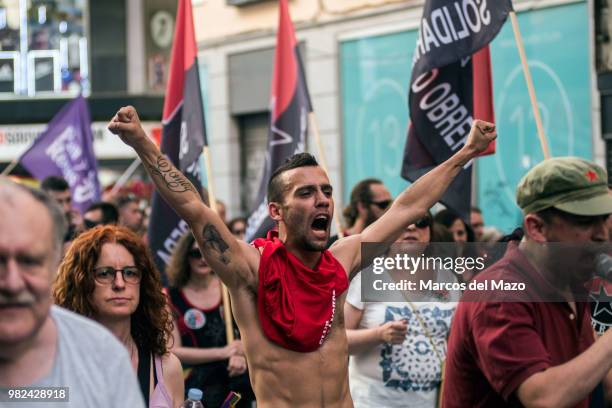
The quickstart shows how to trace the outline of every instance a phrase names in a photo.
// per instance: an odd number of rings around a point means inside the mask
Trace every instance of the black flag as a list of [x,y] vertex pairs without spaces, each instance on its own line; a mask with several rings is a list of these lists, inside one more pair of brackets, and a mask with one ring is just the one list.
[[[453,1],[449,0],[429,0],[425,4],[414,57],[409,93],[409,102],[411,122],[404,154],[402,177],[413,182],[432,168],[446,160],[465,144],[474,117],[494,122],[490,60],[488,44],[498,33],[512,8],[511,0],[488,1],[484,0]],[[466,219],[469,215],[472,167],[470,163],[456,178],[444,195],[441,201]],[[485,154],[494,152],[493,144]]]
[[256,238],[265,236],[268,230],[274,227],[272,219],[268,216],[267,199],[267,185],[273,171],[284,162],[286,158],[303,151],[308,128],[308,115],[312,109],[297,43],[286,0],[280,0],[279,28],[278,30],[272,86],[270,128],[268,138],[268,148],[264,171],[253,212],[249,218],[246,234],[246,240],[250,241]]
[[[199,158],[206,139],[199,75],[197,63],[197,51],[192,13],[191,0],[180,0],[178,6],[169,76],[163,112],[163,131],[161,143],[161,150],[180,171],[184,173],[199,191],[201,187],[199,168]],[[164,278],[164,284],[166,278],[163,272],[167,263],[178,240],[188,229],[186,222],[180,219],[158,193],[154,191],[148,237],[148,241],[156,263]]]

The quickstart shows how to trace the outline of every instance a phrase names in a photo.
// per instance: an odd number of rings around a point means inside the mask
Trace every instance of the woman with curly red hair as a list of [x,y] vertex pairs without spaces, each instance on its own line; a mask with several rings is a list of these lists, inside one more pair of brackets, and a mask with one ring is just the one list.
[[149,407],[169,408],[180,406],[184,397],[184,385],[182,381],[182,369],[178,358],[167,350],[167,343],[172,334],[172,320],[168,312],[159,274],[142,240],[126,228],[108,225],[94,228],[83,233],[74,240],[59,268],[53,289],[53,296],[58,305],[98,321],[112,332],[128,348],[134,370],[137,371],[141,389]]

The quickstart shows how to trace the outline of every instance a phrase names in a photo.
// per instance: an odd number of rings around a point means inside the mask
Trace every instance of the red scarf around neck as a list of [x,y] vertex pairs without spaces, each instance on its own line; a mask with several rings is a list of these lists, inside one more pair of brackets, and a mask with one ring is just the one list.
[[258,299],[258,312],[263,331],[269,340],[286,349],[301,352],[312,352],[319,348],[330,332],[335,313],[344,312],[336,309],[336,301],[348,287],[348,280],[346,272],[340,263],[328,250],[322,251],[320,262],[314,270],[306,266],[294,255],[286,249],[283,243],[278,239],[276,231],[270,231],[266,239],[257,239],[252,243],[257,248],[262,248],[259,270]]

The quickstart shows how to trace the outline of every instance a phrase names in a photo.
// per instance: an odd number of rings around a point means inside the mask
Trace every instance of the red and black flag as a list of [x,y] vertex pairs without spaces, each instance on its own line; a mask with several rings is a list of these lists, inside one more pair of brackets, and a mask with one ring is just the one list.
[[[201,188],[199,160],[203,147],[207,143],[197,59],[197,50],[193,20],[191,0],[179,0],[176,21],[168,84],[163,108],[161,151],[171,160],[174,165],[184,173],[197,188]],[[159,270],[164,271],[175,244],[188,228],[186,223],[180,219],[158,193],[154,192],[148,236],[148,241]]]
[[[473,117],[494,123],[491,65],[488,45],[498,33],[512,8],[511,0],[482,1],[474,0],[428,0],[424,7],[414,58],[409,93],[410,123],[401,176],[410,181],[414,181],[437,165],[445,161],[464,145],[472,125]],[[472,167],[470,162],[456,178],[442,198],[441,202],[467,220],[470,213]],[[493,143],[485,154],[493,154],[495,147]]]
[[270,126],[268,138],[268,147],[263,175],[254,208],[248,220],[246,235],[247,240],[265,236],[268,230],[274,228],[274,222],[268,217],[267,200],[267,188],[270,177],[274,170],[284,162],[286,158],[304,150],[305,142],[308,129],[308,114],[312,112],[312,108],[293,26],[288,9],[287,0],[280,0],[279,27],[277,37],[271,95],[271,107]]

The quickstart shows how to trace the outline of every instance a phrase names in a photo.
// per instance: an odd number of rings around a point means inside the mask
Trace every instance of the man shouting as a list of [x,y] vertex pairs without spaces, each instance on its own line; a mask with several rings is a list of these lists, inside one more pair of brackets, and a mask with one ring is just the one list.
[[253,246],[236,239],[217,215],[202,202],[196,190],[147,137],[133,107],[124,107],[119,110],[108,127],[137,152],[162,196],[189,225],[207,262],[228,288],[232,301],[233,312],[241,332],[254,391],[260,407],[352,407],[348,384],[348,349],[342,313],[348,280],[360,270],[362,242],[394,242],[406,227],[426,215],[429,208],[439,200],[454,178],[468,162],[484,151],[496,136],[495,127],[491,124],[476,120],[465,145],[452,157],[422,177],[398,197],[386,213],[362,232],[339,241],[326,251],[334,207],[331,185],[326,173],[309,154],[297,154],[274,171],[268,185],[268,212],[278,224],[278,235],[255,241]]

